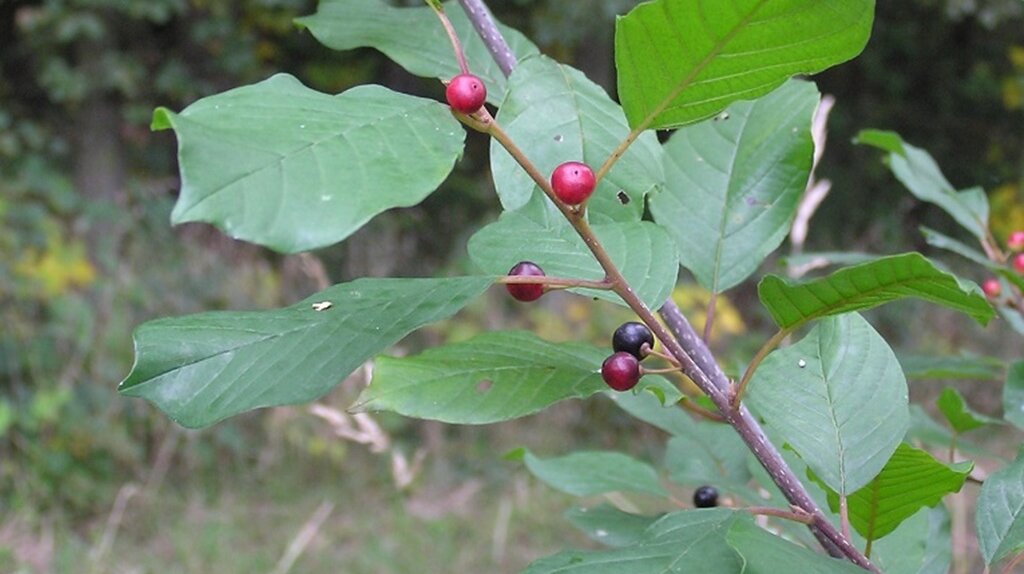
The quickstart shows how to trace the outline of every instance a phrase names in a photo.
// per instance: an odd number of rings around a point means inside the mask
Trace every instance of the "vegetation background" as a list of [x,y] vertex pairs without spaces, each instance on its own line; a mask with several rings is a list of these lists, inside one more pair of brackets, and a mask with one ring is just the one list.
[[[535,417],[492,427],[453,427],[376,415],[377,428],[356,426],[370,446],[335,435],[338,427],[302,406],[251,413],[198,432],[183,431],[143,402],[120,398],[113,390],[132,365],[131,328],[150,318],[215,309],[251,309],[290,304],[324,285],[363,276],[444,274],[469,267],[463,240],[498,211],[487,173],[486,142],[476,133],[455,174],[422,205],[381,215],[343,245],[300,256],[283,256],[231,240],[204,225],[168,226],[177,188],[174,137],[147,129],[151,112],[159,104],[178,110],[200,97],[263,79],[278,71],[290,72],[315,89],[333,93],[369,81],[442,100],[442,85],[409,76],[374,50],[333,53],[293,26],[293,18],[315,12],[315,0],[3,0],[0,4],[0,572],[487,572],[513,572],[566,544],[587,545],[560,516],[569,499],[536,484],[500,454],[520,445],[551,455],[575,446],[623,449],[645,457],[661,457],[658,431],[640,427],[601,401],[564,404]],[[825,157],[817,176],[833,181],[833,191],[813,221],[807,250],[929,251],[916,229],[922,223],[955,237],[961,233],[942,213],[904,193],[872,150],[851,145],[851,136],[864,127],[891,129],[932,153],[956,188],[983,185],[990,195],[997,238],[1024,227],[1024,4],[1018,0],[898,0],[878,3],[874,34],[862,57],[817,77],[821,91],[836,98]],[[612,18],[637,3],[629,0],[510,0],[490,3],[499,18],[534,38],[543,51],[581,69],[613,91]],[[555,340],[587,337],[601,343],[623,317],[608,308],[553,296],[540,306],[518,307],[495,293],[450,321],[402,343],[400,353],[501,325],[520,324]],[[970,352],[1010,358],[1021,342],[998,323],[982,331],[934,307],[904,304],[874,313],[875,324],[896,349],[908,353]],[[713,346],[724,357],[749,358],[764,320],[751,289],[739,288],[723,301]],[[999,409],[998,388],[963,380],[958,385],[982,413]],[[685,278],[675,297],[685,308],[702,309],[702,292]],[[362,382],[352,379],[320,403],[341,410]],[[931,398],[943,387],[917,382],[913,398]],[[392,472],[395,459],[411,465],[406,471]]]

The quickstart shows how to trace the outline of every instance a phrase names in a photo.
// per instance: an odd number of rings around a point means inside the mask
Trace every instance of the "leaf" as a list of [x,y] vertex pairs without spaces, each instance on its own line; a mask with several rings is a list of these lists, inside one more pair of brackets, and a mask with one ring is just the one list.
[[958,433],[966,432],[990,424],[999,423],[999,420],[978,413],[969,407],[960,393],[952,387],[946,387],[937,399],[936,404],[939,410],[945,417],[951,428]]
[[747,464],[747,456],[749,449],[732,428],[726,425],[704,422],[695,422],[692,431],[684,435],[672,437],[667,443],[664,465],[673,482],[694,488],[703,485],[715,485],[720,491],[735,493],[753,503],[759,501],[755,493],[745,485],[751,477]]
[[825,0],[814,2],[795,0],[738,0],[725,6],[714,0],[660,0],[639,5],[616,23],[615,58],[618,75],[618,92],[631,127],[638,130],[676,127],[714,115],[736,100],[757,98],[773,90],[794,75],[815,73],[853,58],[862,51],[870,35],[874,9],[874,0]]
[[[592,82],[580,71],[540,55],[523,60],[509,77],[509,93],[502,103],[497,118],[504,130],[520,149],[524,150],[543,176],[548,177],[556,166],[566,161],[583,161],[596,169],[630,132],[621,109],[600,86]],[[592,223],[639,220],[644,210],[644,196],[659,187],[664,179],[662,171],[662,151],[654,133],[640,136],[601,181],[587,203],[587,216]],[[491,164],[495,186],[504,208],[511,211],[527,205],[537,185],[496,140],[491,141]],[[623,203],[618,191],[626,193],[628,203]]]
[[638,492],[667,497],[668,494],[659,482],[657,474],[651,466],[621,453],[601,451],[577,451],[565,456],[546,459],[538,458],[528,451],[524,451],[523,459],[528,470],[545,484],[562,492],[577,496],[588,496],[613,492]]
[[903,437],[909,425],[908,391],[900,366],[888,345],[863,318],[855,313],[823,320],[800,342],[770,354],[755,372],[749,388],[749,402],[769,426],[777,431],[827,486],[844,494],[854,492],[869,482],[882,468]]
[[[503,213],[499,220],[478,231],[469,241],[468,251],[475,264],[486,273],[503,275],[518,261],[529,260],[540,266],[548,276],[595,280],[604,280],[605,273],[583,241],[561,215],[547,212],[540,203],[547,200],[539,195],[528,205],[518,211]],[[592,229],[613,261],[640,298],[651,308],[660,307],[672,292],[678,273],[678,255],[675,244],[663,228],[653,223],[636,221],[593,225]],[[624,304],[614,292],[606,290],[570,289],[575,293]]]
[[1024,361],[1019,361],[1011,364],[1008,368],[1006,381],[1003,390],[1003,403],[1004,419],[1020,429],[1024,430]]
[[726,538],[728,542],[744,560],[743,574],[777,574],[781,571],[805,574],[863,574],[863,570],[849,562],[822,555],[792,543],[761,528],[752,522],[737,520],[729,530]]
[[754,272],[766,256],[777,248],[789,232],[799,200],[805,189],[811,167],[813,144],[810,132],[811,120],[820,97],[814,83],[792,80],[756,102],[735,102],[726,113],[728,119],[709,120],[678,130],[665,146],[666,190],[653,196],[650,203],[651,212],[657,222],[665,226],[678,244],[682,265],[691,271],[702,286],[713,292],[721,292],[740,283]]
[[179,424],[191,428],[203,427],[233,415],[256,408],[308,402],[322,396],[365,361],[422,326],[451,316],[493,283],[490,277],[460,277],[441,279],[361,279],[332,287],[290,307],[267,311],[239,312],[211,312],[147,322],[136,329],[134,336],[136,358],[131,373],[117,388],[123,395],[146,398]]
[[[923,508],[936,506],[947,494],[958,492],[973,468],[973,462],[963,462],[947,466],[933,458],[928,452],[915,448],[901,443],[880,473],[865,486],[848,496],[848,503],[850,523],[859,534],[868,540],[877,540],[892,532],[905,520]],[[839,512],[839,495],[831,488],[828,494],[829,505],[833,512]]]
[[154,112],[153,129],[174,128],[178,139],[182,190],[172,213],[173,224],[195,221],[211,222],[230,236],[291,253],[322,247],[345,239],[377,214],[391,208],[415,205],[442,184],[462,151],[465,132],[445,107],[438,102],[393,92],[380,86],[359,86],[334,97],[313,91],[291,76],[278,74],[265,81],[199,100],[178,114],[161,107]]
[[887,574],[947,574],[952,560],[950,525],[949,515],[944,506],[939,505],[934,508],[920,510],[911,517],[903,521],[895,531],[873,544],[871,558],[875,565]]
[[[608,389],[599,373],[600,365],[609,352],[589,345],[574,343],[555,343],[543,340],[528,332],[487,332],[467,341],[430,349],[412,357],[379,357],[376,362],[372,382],[362,393],[353,408],[359,410],[390,410],[406,416],[460,424],[483,424],[513,419],[537,412],[559,401],[571,398],[582,399]],[[640,388],[653,382],[650,377],[643,377]]]
[[572,508],[564,514],[567,520],[593,540],[610,547],[619,547],[628,546],[637,542],[642,536],[644,531],[658,518],[627,513],[607,504],[603,503],[597,506],[589,508]]
[[989,475],[985,480],[978,497],[975,520],[977,537],[982,556],[986,564],[990,566],[1009,554],[1024,550],[1024,448],[1013,463]]
[[668,572],[700,572],[704,574],[732,574],[743,571],[743,561],[726,542],[726,536],[734,522],[751,519],[726,509],[717,508],[671,513],[654,522],[635,544],[620,548],[598,551],[567,550],[531,563],[523,574],[664,574]]
[[890,131],[872,130],[863,130],[855,138],[856,143],[873,146],[889,153],[888,158],[889,165],[895,176],[918,199],[939,206],[981,241],[985,240],[988,226],[989,208],[987,197],[982,188],[973,188],[959,192],[948,182],[935,161],[926,151],[904,142],[899,134]]
[[878,259],[876,255],[859,252],[803,252],[805,253],[780,255],[779,260],[780,264],[796,268],[806,268],[811,270],[836,265],[854,265]]
[[996,358],[970,355],[948,356],[905,355],[898,357],[907,380],[959,380],[982,381],[996,381],[1001,379],[1004,366],[1002,361]]
[[998,456],[958,436],[954,439],[952,431],[945,425],[938,423],[930,417],[921,405],[910,404],[911,425],[905,436],[905,440],[916,445],[920,444],[948,450],[955,440],[957,451],[962,453],[980,457],[999,459]]
[[[376,48],[411,73],[423,77],[435,77],[445,82],[460,72],[451,44],[439,19],[429,7],[401,8],[392,7],[378,0],[320,0],[316,14],[296,19],[297,24],[308,29],[318,41],[330,48],[343,51],[364,47]],[[506,86],[505,77],[461,8],[453,2],[448,2],[445,11],[461,42],[470,70],[483,80],[488,90],[488,99],[492,104],[500,102]],[[498,28],[508,43],[514,56],[519,59],[538,53],[538,48],[519,32],[499,23]]]
[[984,326],[993,316],[994,312],[977,286],[938,269],[929,260],[917,253],[907,253],[877,259],[867,263],[841,269],[825,277],[802,283],[790,283],[779,276],[767,275],[758,286],[759,297],[780,328],[791,330],[806,322],[826,316],[867,309],[906,297],[919,298],[966,313]]
[[957,254],[983,266],[993,268],[997,266],[980,252],[953,238],[921,225],[920,230],[925,239],[928,244],[938,248],[947,250]]
[[676,406],[675,401],[660,402],[657,398],[646,393],[628,393],[608,392],[607,396],[620,408],[634,417],[673,435],[687,435],[693,432],[694,427],[697,423]]
[[1020,334],[1024,334],[1024,313],[1018,311],[1006,305],[1001,305],[998,309],[999,313],[1009,326]]

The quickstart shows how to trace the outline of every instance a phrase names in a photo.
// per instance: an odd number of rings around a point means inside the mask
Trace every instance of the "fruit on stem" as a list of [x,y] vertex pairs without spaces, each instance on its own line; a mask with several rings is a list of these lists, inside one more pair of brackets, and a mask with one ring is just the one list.
[[1001,285],[997,278],[987,278],[982,284],[982,289],[985,295],[990,299],[995,299],[1001,294]]
[[[506,288],[511,296],[518,301],[529,302],[537,300],[544,294],[545,288],[544,284],[540,283],[532,283],[530,284],[506,284]],[[545,273],[539,266],[532,262],[528,261],[522,261],[513,266],[509,271],[507,275],[512,276],[527,276],[544,277]]]
[[472,114],[479,110],[485,102],[487,95],[486,88],[482,80],[473,74],[459,74],[450,81],[446,88],[446,99],[451,108],[463,114]]
[[1007,243],[1008,248],[1013,251],[1024,251],[1024,230],[1015,230],[1008,236]]
[[583,203],[592,193],[596,184],[595,175],[589,166],[580,162],[571,161],[560,164],[552,173],[550,180],[551,186],[555,194],[563,203],[574,206]]
[[693,502],[695,507],[700,508],[710,508],[718,506],[718,493],[717,489],[709,485],[705,485],[698,488],[693,495]]
[[642,348],[645,343],[653,350],[654,345],[654,338],[652,333],[648,327],[642,323],[638,322],[628,322],[619,326],[612,335],[612,347],[615,352],[626,352],[632,355],[637,359],[642,361],[646,355],[642,352]]
[[603,379],[609,387],[617,391],[626,391],[631,389],[638,383],[641,373],[639,362],[635,356],[626,352],[616,352],[607,358],[602,364],[601,373]]

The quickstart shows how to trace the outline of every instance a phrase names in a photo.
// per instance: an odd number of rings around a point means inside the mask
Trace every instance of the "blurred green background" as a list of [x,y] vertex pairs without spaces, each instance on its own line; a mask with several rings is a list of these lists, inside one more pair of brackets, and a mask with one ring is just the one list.
[[[199,432],[183,431],[141,401],[120,398],[114,389],[132,365],[131,329],[149,318],[216,309],[251,309],[290,304],[325,285],[361,276],[445,274],[469,270],[463,243],[474,230],[497,215],[498,206],[487,178],[487,141],[471,133],[467,153],[442,189],[418,207],[383,214],[342,245],[303,256],[282,256],[228,239],[205,225],[168,226],[177,187],[174,137],[147,129],[154,106],[180,109],[198,98],[285,71],[317,89],[334,93],[371,81],[403,91],[441,98],[440,83],[411,77],[373,50],[333,53],[293,26],[292,19],[315,11],[315,0],[49,0],[0,2],[0,572],[510,572],[567,544],[587,544],[559,515],[570,500],[535,483],[499,455],[520,444],[549,455],[580,447],[619,448],[650,458],[660,456],[662,436],[631,421],[602,400],[562,405],[529,419],[490,427],[452,427],[382,416],[331,423],[299,407],[252,413]],[[898,130],[907,141],[929,150],[958,189],[981,184],[989,193],[997,239],[1024,224],[1024,5],[1020,0],[903,0],[879,2],[873,38],[861,58],[816,77],[822,92],[837,98],[820,177],[833,181],[833,191],[813,221],[806,250],[854,250],[882,253],[927,249],[915,229],[923,224],[958,237],[961,233],[943,213],[905,194],[873,151],[849,143],[855,132],[868,127]],[[499,18],[535,39],[545,53],[571,63],[614,91],[611,49],[614,16],[636,3],[625,0],[513,0],[491,3]],[[497,327],[528,327],[551,339],[588,338],[602,345],[623,312],[565,296],[551,297],[541,306],[515,306],[494,292],[454,319],[402,342],[399,353]],[[972,352],[1007,357],[1019,354],[1022,342],[997,324],[984,331],[931,307],[902,303],[871,318],[896,349],[919,353]],[[750,285],[722,299],[714,344],[726,361],[742,362],[760,345],[764,320]],[[359,372],[320,403],[342,410],[365,381]],[[977,409],[998,410],[998,388],[973,385],[964,388]],[[684,282],[675,297],[699,319],[707,295]],[[946,262],[975,281],[984,278],[955,260]],[[336,435],[338,429],[371,442],[375,449]],[[914,387],[914,397],[935,396],[937,389]],[[303,527],[319,533],[303,545]]]

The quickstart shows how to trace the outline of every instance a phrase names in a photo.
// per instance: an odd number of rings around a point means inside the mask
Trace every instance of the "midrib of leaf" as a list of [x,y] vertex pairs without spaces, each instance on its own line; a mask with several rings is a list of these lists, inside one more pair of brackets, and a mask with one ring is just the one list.
[[[826,400],[828,401],[829,415],[833,425],[838,452],[840,485],[844,496],[846,495],[845,454],[845,450],[838,422],[835,415],[835,405],[829,384],[829,380],[825,372],[825,366],[824,361],[821,361],[821,376],[824,383]],[[819,358],[823,358],[825,354],[825,350],[823,347],[823,339],[819,334],[818,343],[818,354]]]

